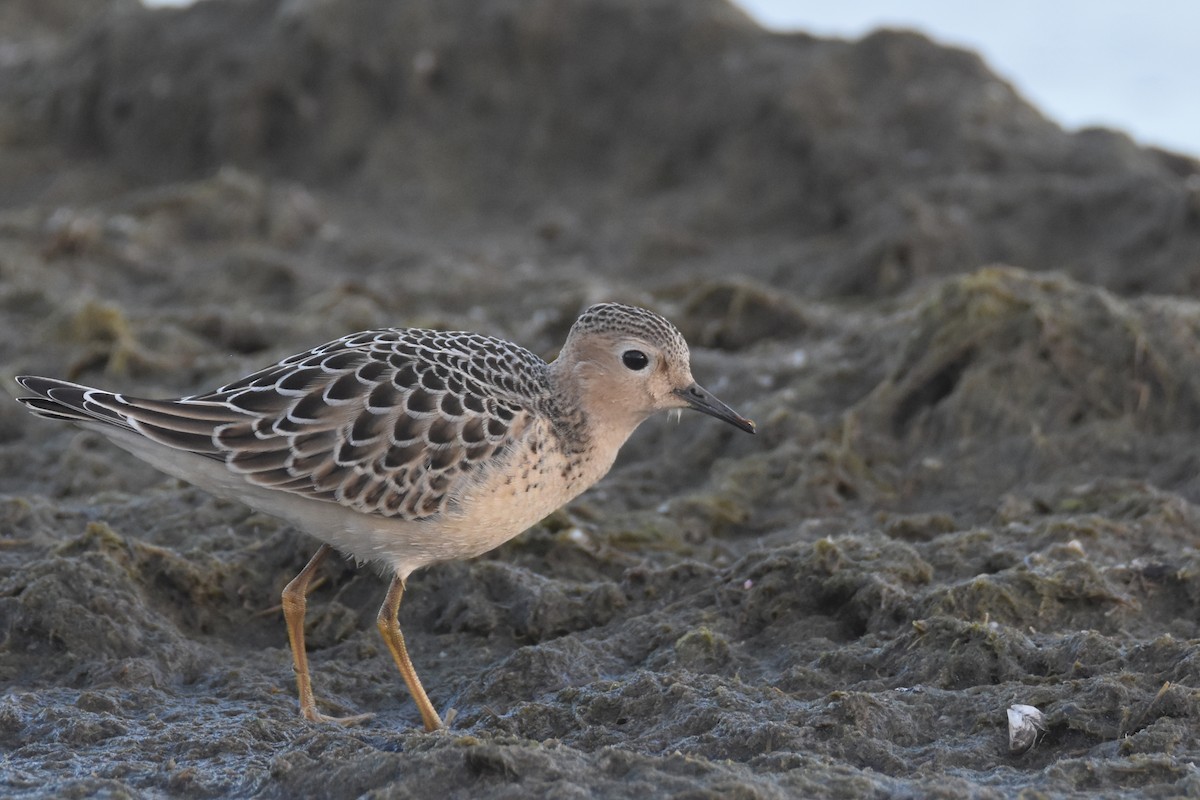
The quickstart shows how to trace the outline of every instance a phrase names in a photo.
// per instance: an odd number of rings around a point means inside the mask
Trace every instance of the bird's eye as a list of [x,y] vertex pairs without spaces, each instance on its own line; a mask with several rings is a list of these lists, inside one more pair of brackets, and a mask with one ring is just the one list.
[[629,370],[639,371],[645,368],[649,362],[648,356],[643,352],[639,350],[627,350],[622,355],[622,362]]

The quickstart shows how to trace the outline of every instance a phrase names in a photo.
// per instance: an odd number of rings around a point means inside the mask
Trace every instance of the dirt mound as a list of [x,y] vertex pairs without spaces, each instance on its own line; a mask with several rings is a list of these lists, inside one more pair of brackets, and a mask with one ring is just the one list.
[[1042,117],[970,53],[939,47],[916,35],[884,31],[854,43],[766,33],[723,2],[592,0],[541,2],[282,3],[277,0],[210,0],[188,9],[106,16],[57,57],[7,70],[2,102],[15,112],[15,139],[58,142],[142,179],[181,181],[230,165],[370,196],[397,219],[493,216],[527,223],[531,216],[549,237],[567,219],[581,248],[622,278],[687,266],[714,277],[737,257],[740,272],[805,295],[887,295],[921,280],[999,262],[1061,271],[1120,292],[1196,292],[1200,284],[1200,165],[1189,159],[1139,147],[1120,134],[1095,129],[1069,135]]

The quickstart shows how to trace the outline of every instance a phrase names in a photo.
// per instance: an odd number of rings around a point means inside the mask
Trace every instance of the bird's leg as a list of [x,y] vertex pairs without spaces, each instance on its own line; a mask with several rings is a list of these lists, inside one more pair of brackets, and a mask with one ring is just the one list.
[[430,732],[444,728],[443,722],[428,697],[411,662],[398,621],[398,612],[405,585],[404,580],[397,575],[392,581],[378,615],[378,627],[409,690],[421,714],[426,731]]
[[281,599],[292,653],[302,715],[310,721],[354,724],[370,719],[371,713],[344,717],[331,717],[317,711],[313,693],[304,640],[304,626],[306,607],[306,595],[313,576],[325,560],[332,548],[325,543],[316,553],[300,573],[284,588]]

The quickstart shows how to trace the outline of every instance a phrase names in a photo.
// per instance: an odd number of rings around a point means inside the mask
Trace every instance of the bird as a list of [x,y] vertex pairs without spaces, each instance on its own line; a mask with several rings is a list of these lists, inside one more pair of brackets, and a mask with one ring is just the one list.
[[23,375],[15,378],[31,395],[16,398],[35,415],[92,430],[167,474],[287,522],[322,543],[309,562],[281,593],[302,716],[309,721],[354,724],[372,715],[328,716],[317,709],[304,641],[305,598],[314,575],[332,550],[385,567],[392,575],[376,624],[429,732],[445,727],[413,667],[397,617],[409,575],[429,564],[478,556],[508,541],[591,487],[609,471],[620,449],[639,424],[656,412],[691,408],[754,434],[755,425],[698,384],[691,374],[689,347],[680,331],[663,316],[643,308],[608,302],[587,307],[573,324],[557,357],[549,363],[516,343],[475,333],[414,328],[384,328],[351,334],[290,357],[210,392],[171,399],[143,399],[52,378]]

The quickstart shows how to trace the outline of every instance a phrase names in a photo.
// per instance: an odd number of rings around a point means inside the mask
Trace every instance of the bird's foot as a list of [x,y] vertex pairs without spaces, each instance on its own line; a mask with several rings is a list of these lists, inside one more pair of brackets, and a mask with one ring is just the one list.
[[376,716],[372,713],[366,713],[341,717],[322,714],[314,708],[302,709],[302,715],[307,721],[322,723],[334,723],[345,726],[357,725],[365,722]]

